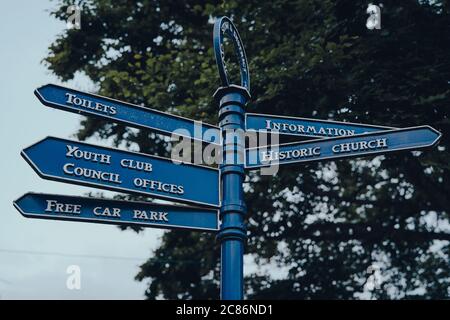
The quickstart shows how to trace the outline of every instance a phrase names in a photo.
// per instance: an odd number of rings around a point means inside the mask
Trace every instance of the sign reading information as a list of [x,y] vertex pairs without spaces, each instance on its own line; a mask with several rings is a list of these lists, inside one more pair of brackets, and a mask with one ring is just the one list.
[[52,137],[48,137],[21,151],[25,159],[42,178],[119,191],[136,193],[166,199],[189,203],[203,204],[215,207],[219,206],[219,170],[203,166],[175,162],[169,159],[110,148],[95,146],[85,143]]
[[14,202],[14,205],[23,216],[30,218],[76,221],[98,223],[134,225],[145,227],[170,228],[178,228],[209,231],[218,231],[218,210],[212,209],[167,205],[142,202],[121,201],[69,196],[32,193],[28,193],[23,196]]
[[348,137],[347,136],[302,142],[298,142],[283,144],[277,146],[252,148],[246,150],[246,168],[256,168],[276,164],[282,164],[315,161],[327,159],[334,159],[359,156],[380,154],[395,151],[418,149],[429,147],[437,143],[441,135],[438,131],[428,126],[416,127],[357,135]]
[[247,131],[252,131],[275,132],[280,134],[297,136],[318,137],[327,137],[350,136],[365,133],[389,130],[395,129],[391,127],[378,126],[363,124],[322,120],[307,118],[291,117],[281,116],[262,114],[246,113],[246,117],[245,122]]

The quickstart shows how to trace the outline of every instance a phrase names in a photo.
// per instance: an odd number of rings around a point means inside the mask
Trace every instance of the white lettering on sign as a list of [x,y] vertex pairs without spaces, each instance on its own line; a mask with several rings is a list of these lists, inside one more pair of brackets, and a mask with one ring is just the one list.
[[81,98],[74,94],[68,93],[65,94],[67,98],[66,103],[72,105],[79,106],[84,108],[93,110],[101,112],[106,114],[113,115],[117,113],[116,107],[89,100],[85,98]]
[[184,194],[184,187],[180,185],[171,184],[167,183],[164,183],[160,181],[144,179],[142,178],[136,178],[132,181],[136,187],[140,187],[140,188],[153,190],[160,191],[173,194]]
[[316,147],[312,148],[305,148],[283,151],[265,151],[261,152],[261,161],[264,162],[280,160],[298,159],[303,158],[320,156],[320,147]]
[[167,216],[168,212],[153,211],[137,210],[133,210],[134,214],[133,219],[143,220],[160,221],[169,222],[169,220]]
[[66,203],[61,203],[56,200],[46,200],[47,204],[45,211],[47,212],[60,213],[70,214],[74,214],[76,215],[81,214],[81,205],[72,204]]
[[138,161],[130,159],[122,159],[120,162],[120,163],[122,167],[140,171],[152,172],[152,164],[150,163]]
[[99,216],[103,216],[116,218],[120,218],[120,212],[121,212],[120,208],[116,208],[100,207],[95,207],[93,210],[94,215]]
[[315,126],[310,126],[312,125],[307,126],[290,123],[276,122],[271,121],[273,120],[265,120],[266,124],[265,129],[268,130],[275,130],[279,131],[286,132],[301,134],[306,134],[328,136],[351,136],[356,134],[354,130],[338,128],[331,127]]
[[67,149],[66,156],[67,157],[86,160],[88,161],[109,164],[111,163],[111,156],[106,154],[92,152],[90,151],[81,150],[79,147],[70,145],[66,145]]
[[378,138],[380,139],[369,140],[354,142],[350,142],[333,145],[332,149],[333,153],[339,153],[356,152],[361,151],[381,149],[386,148],[388,147],[387,142],[387,138]]
[[121,184],[120,175],[118,174],[104,171],[91,169],[87,168],[77,167],[72,163],[66,163],[63,167],[63,172],[69,175],[73,175],[79,177],[89,178],[91,179]]

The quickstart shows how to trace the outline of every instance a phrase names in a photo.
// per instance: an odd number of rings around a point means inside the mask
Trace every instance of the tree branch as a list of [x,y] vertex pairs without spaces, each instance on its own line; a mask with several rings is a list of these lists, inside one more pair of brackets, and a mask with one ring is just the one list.
[[445,240],[450,241],[450,233],[413,230],[397,229],[391,226],[385,226],[370,224],[338,223],[316,223],[308,226],[304,229],[299,231],[299,238],[308,238],[318,240],[325,240],[346,241],[350,240],[373,241],[378,241],[386,239],[397,241],[404,241],[421,242],[433,240]]

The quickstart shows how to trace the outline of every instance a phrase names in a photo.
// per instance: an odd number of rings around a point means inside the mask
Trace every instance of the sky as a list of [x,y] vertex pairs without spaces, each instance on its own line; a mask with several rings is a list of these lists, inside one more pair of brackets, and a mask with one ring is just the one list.
[[[47,83],[63,84],[49,72],[41,62],[48,52],[48,47],[67,26],[50,16],[49,11],[57,4],[53,1],[43,0],[35,1],[6,1],[2,3],[2,17],[0,21],[0,38],[3,44],[0,53],[0,137],[0,177],[2,181],[0,196],[0,299],[143,299],[147,283],[133,280],[140,267],[158,246],[163,231],[149,228],[138,234],[132,231],[120,231],[117,226],[71,222],[29,219],[22,217],[13,206],[12,202],[28,191],[81,196],[94,189],[40,179],[19,154],[22,149],[49,135],[63,138],[76,139],[72,136],[77,130],[81,116],[45,107],[38,100],[33,93],[36,88]],[[66,285],[69,275],[66,270],[72,265],[79,266],[81,274],[80,289],[69,290]],[[62,85],[90,92],[94,86],[85,77],[77,76],[74,80]],[[102,144],[99,140],[90,142]]]

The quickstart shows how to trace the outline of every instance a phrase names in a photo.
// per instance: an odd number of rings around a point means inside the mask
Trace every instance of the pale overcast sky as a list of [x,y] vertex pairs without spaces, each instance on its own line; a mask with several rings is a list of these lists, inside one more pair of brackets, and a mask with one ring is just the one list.
[[[93,189],[44,180],[38,177],[20,155],[20,150],[49,135],[71,139],[78,127],[80,116],[42,106],[33,93],[34,89],[46,83],[60,83],[40,62],[47,55],[47,48],[64,29],[66,25],[49,16],[49,9],[56,5],[54,1],[40,0],[17,1],[6,1],[2,3],[2,17],[0,21],[0,38],[3,44],[0,53],[0,100],[1,114],[0,118],[1,146],[0,169],[1,167],[0,218],[0,299],[51,299],[55,298],[70,299],[105,299],[126,298],[143,299],[146,284],[134,280],[138,268],[158,245],[162,231],[157,229],[146,229],[141,235],[130,231],[121,232],[116,226],[70,222],[28,219],[23,217],[13,208],[12,201],[29,191],[73,195],[82,195]],[[66,268],[71,265],[79,265],[81,269],[81,290],[67,290],[66,285]],[[83,90],[92,90],[94,86],[85,79],[80,77],[65,85]]]

